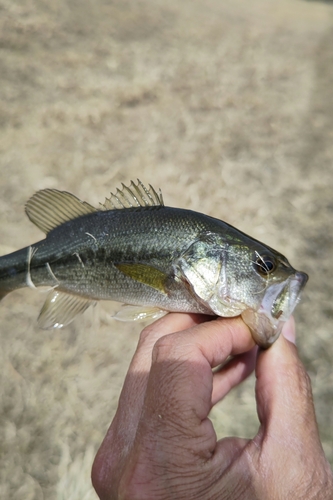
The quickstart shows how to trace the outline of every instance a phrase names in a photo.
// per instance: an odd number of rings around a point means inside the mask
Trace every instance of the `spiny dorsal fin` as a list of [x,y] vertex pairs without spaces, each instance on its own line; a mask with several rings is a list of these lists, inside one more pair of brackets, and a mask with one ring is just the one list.
[[28,201],[25,207],[26,213],[30,220],[40,229],[47,234],[50,231],[63,223],[76,218],[96,211],[96,208],[89,204],[82,201],[70,193],[53,189],[47,189],[36,192]]
[[138,178],[138,182],[136,185],[132,180],[129,187],[125,186],[122,182],[122,189],[117,189],[115,194],[111,193],[110,198],[106,198],[104,204],[102,204],[103,209],[108,210],[130,208],[137,207],[164,206],[161,190],[158,194],[150,184],[148,189],[143,184]]

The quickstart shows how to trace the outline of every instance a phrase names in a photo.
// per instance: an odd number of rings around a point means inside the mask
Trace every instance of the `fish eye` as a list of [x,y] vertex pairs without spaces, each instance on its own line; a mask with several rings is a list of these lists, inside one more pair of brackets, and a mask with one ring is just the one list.
[[277,265],[276,260],[272,257],[268,255],[261,255],[256,252],[255,268],[258,273],[262,275],[266,276],[271,273],[276,269]]

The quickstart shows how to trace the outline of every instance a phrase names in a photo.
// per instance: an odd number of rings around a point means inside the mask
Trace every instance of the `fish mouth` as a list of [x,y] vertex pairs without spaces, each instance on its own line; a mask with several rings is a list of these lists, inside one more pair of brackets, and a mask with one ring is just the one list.
[[280,334],[284,324],[290,317],[300,299],[300,294],[308,279],[308,274],[301,272],[297,272],[285,281],[281,283],[270,285],[267,289],[258,310],[248,309],[242,313],[242,317],[245,323],[249,326],[254,340],[260,347],[267,348],[273,344]]

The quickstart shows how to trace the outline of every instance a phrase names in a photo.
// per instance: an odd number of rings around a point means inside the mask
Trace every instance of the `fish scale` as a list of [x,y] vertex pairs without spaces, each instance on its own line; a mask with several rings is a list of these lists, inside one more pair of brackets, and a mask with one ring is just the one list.
[[150,185],[148,189],[139,181],[119,190],[106,201],[99,210],[69,193],[49,189],[37,192],[27,203],[26,212],[31,221],[46,233],[46,238],[28,247],[0,258],[0,299],[17,288],[47,286],[51,289],[37,321],[42,328],[60,328],[71,322],[76,315],[98,300],[114,300],[132,306],[121,310],[117,317],[122,320],[155,317],[169,311],[178,311],[209,314],[229,317],[241,315],[250,328],[257,343],[266,347],[276,339],[299,299],[300,292],[308,276],[295,270],[283,255],[220,220],[194,211],[164,206],[162,198]]

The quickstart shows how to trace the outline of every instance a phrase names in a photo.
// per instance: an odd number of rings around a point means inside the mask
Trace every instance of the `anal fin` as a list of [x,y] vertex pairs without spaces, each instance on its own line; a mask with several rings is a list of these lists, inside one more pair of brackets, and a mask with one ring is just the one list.
[[38,326],[43,329],[61,328],[67,325],[79,314],[84,312],[90,305],[93,305],[97,302],[86,298],[69,294],[55,290],[49,293],[40,313],[38,320]]

